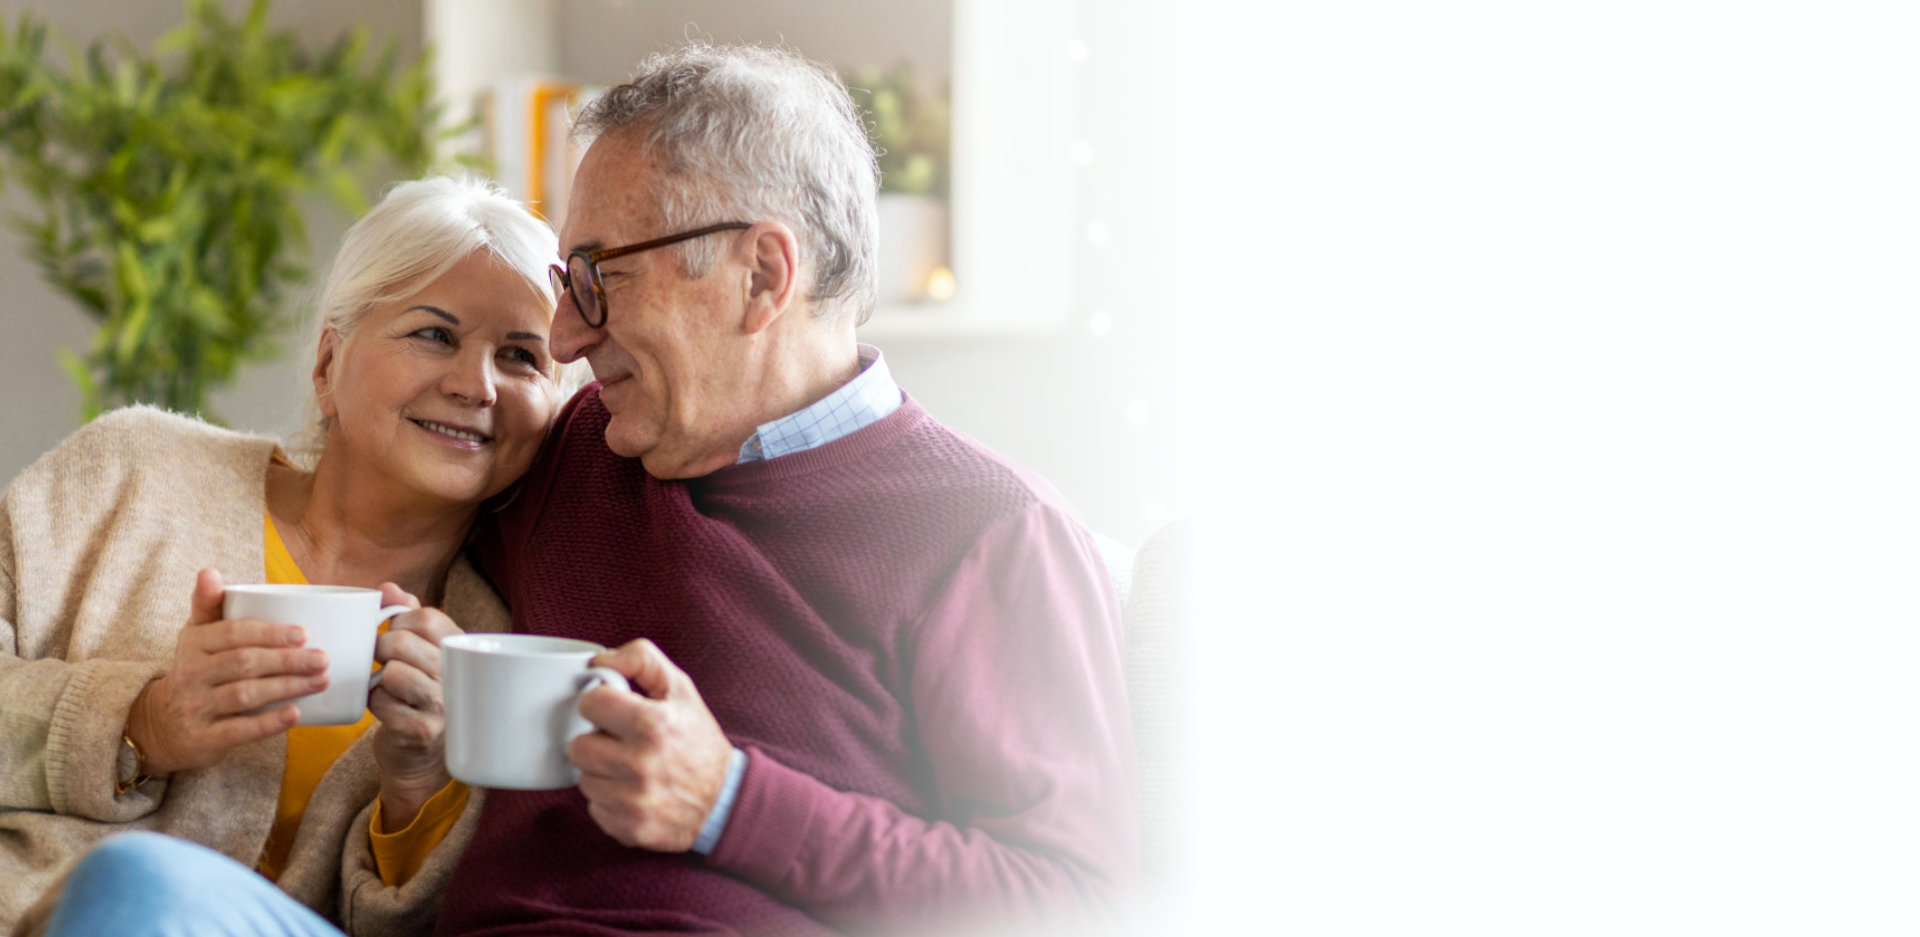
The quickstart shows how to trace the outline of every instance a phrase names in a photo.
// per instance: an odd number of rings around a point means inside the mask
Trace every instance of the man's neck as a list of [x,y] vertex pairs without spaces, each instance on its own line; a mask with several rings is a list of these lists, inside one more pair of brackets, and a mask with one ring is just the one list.
[[713,427],[697,455],[680,456],[657,449],[642,457],[643,465],[657,478],[697,478],[737,463],[741,446],[764,424],[799,411],[834,392],[860,374],[858,347],[851,322],[845,324],[807,323],[807,327],[767,335],[755,350],[751,366],[742,369],[754,377],[737,385],[730,396],[738,403],[730,412],[705,415],[704,419]]
[[778,354],[768,369],[771,379],[763,384],[763,392],[753,398],[757,403],[751,425],[738,441],[744,444],[757,427],[797,412],[826,397],[858,376],[861,370],[857,345],[849,331],[843,338],[837,330],[790,352]]

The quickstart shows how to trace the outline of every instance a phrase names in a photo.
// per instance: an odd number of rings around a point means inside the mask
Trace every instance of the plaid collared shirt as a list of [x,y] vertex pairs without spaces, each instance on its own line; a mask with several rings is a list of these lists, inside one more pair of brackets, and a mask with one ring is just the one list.
[[753,436],[741,447],[738,462],[744,463],[775,458],[811,449],[851,434],[891,414],[901,403],[901,392],[879,350],[873,346],[863,344],[858,347],[862,370],[856,377],[824,398],[795,413],[759,426]]

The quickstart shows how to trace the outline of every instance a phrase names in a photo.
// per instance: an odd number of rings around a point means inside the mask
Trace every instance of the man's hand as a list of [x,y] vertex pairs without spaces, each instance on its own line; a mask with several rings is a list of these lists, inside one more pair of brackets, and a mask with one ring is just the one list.
[[641,638],[594,658],[590,664],[614,669],[630,678],[645,696],[621,688],[600,686],[581,699],[580,713],[599,730],[579,737],[570,744],[569,756],[582,773],[579,789],[588,801],[590,815],[602,830],[624,845],[664,852],[684,852],[692,847],[724,784],[732,747],[693,684],[652,642]]
[[179,633],[172,668],[141,691],[130,709],[126,731],[139,748],[148,771],[159,774],[203,768],[219,763],[234,748],[267,738],[293,726],[299,716],[294,705],[276,705],[326,688],[326,653],[303,647],[306,632],[298,626],[246,620],[222,620],[224,584],[218,571],[205,568],[198,573],[189,620]]
[[439,609],[421,608],[418,599],[391,583],[382,584],[383,605],[406,605],[415,609],[391,619],[387,631],[377,639],[375,657],[383,666],[380,686],[371,693],[368,706],[380,723],[372,748],[380,774],[381,820],[388,833],[408,826],[426,801],[451,781],[444,762],[444,700],[441,679],[441,639],[464,631]]

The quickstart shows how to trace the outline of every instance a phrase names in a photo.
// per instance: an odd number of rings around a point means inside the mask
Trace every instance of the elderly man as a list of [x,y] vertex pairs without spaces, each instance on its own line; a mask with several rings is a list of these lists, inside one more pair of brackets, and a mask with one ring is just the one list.
[[475,550],[524,631],[589,639],[619,649],[597,660],[629,675],[639,692],[598,688],[580,706],[598,731],[573,743],[578,790],[489,793],[476,835],[441,907],[441,933],[591,933],[692,929],[798,933],[1101,906],[1126,885],[1135,862],[1127,714],[1116,603],[1088,535],[1046,483],[932,418],[894,383],[879,352],[854,338],[874,302],[876,162],[850,98],[830,72],[780,50],[694,47],[652,59],[580,114],[574,132],[590,145],[577,173],[560,241],[568,255],[551,347],[560,360],[588,360],[599,382],[569,404],[517,498],[482,529]]
[[[618,649],[595,659],[628,675],[633,688],[598,687],[579,706],[597,730],[571,743],[580,785],[556,791],[487,791],[468,850],[447,884],[437,927],[440,934],[827,933],[1034,920],[1101,910],[1126,889],[1136,865],[1128,720],[1115,601],[1089,537],[1047,484],[935,420],[895,384],[877,350],[856,343],[854,327],[874,305],[876,161],[847,94],[831,73],[784,51],[696,46],[653,59],[585,111],[575,130],[591,143],[576,178],[555,275],[562,292],[551,340],[557,358],[588,361],[599,380],[568,404],[521,487],[477,529],[472,550],[526,632],[590,639]],[[219,922],[238,919],[237,932],[327,934],[333,930],[234,863],[225,882],[201,882],[166,908],[110,908],[123,933],[219,932]],[[96,879],[129,874],[106,855]]]

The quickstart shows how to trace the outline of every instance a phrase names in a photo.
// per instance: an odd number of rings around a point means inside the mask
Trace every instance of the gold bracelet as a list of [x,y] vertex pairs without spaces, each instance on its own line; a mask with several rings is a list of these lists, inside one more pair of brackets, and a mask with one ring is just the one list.
[[132,752],[134,760],[133,776],[129,779],[123,780],[119,777],[119,770],[116,764],[115,795],[121,796],[139,788],[153,779],[146,771],[144,757],[130,735],[123,733],[123,745]]

